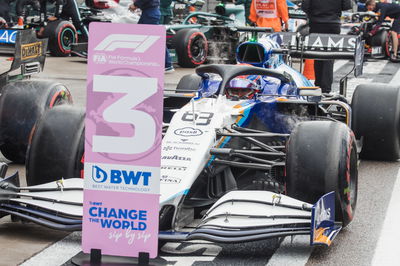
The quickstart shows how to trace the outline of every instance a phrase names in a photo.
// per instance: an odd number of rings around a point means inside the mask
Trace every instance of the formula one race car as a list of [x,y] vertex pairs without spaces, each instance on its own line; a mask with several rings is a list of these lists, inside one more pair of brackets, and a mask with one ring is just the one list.
[[382,23],[378,25],[378,16],[372,12],[361,12],[352,14],[350,23],[343,24],[344,28],[349,25],[351,26],[347,34],[354,35],[358,35],[362,37],[365,41],[365,54],[375,59],[383,59],[390,56],[392,47],[392,40],[390,35],[391,21],[386,20]]
[[[400,94],[399,87],[384,85],[360,85],[354,93],[351,107],[342,95],[325,95],[301,74],[284,63],[282,55],[319,58],[355,58],[356,67],[362,66],[362,44],[358,37],[343,35],[310,35],[306,43],[294,33],[284,33],[261,37],[257,42],[245,42],[238,47],[237,61],[250,65],[209,65],[198,67],[195,74],[182,77],[175,93],[164,95],[164,125],[161,157],[160,240],[190,240],[197,239],[228,243],[258,240],[289,235],[311,234],[311,243],[329,245],[342,226],[346,226],[353,220],[357,200],[358,152],[362,158],[385,160],[399,159],[399,122]],[[3,212],[55,228],[76,228],[80,221],[82,212],[80,190],[83,186],[75,179],[56,182],[60,177],[80,177],[82,168],[84,133],[84,112],[68,107],[57,107],[46,112],[36,127],[29,150],[27,165],[28,188],[17,188],[5,179],[1,186],[8,199],[2,199]],[[200,223],[188,231],[182,229],[199,217]],[[48,201],[59,201],[56,205],[50,205]],[[341,39],[341,45],[331,45]],[[60,192],[70,190],[71,194]]]
[[205,63],[206,61],[211,62],[217,61],[227,63],[234,63],[235,59],[234,55],[236,47],[241,42],[238,27],[244,27],[245,25],[243,6],[236,6],[232,4],[217,5],[215,9],[215,13],[199,12],[194,12],[190,14],[183,20],[182,24],[171,25],[167,26],[167,45],[174,62],[176,62],[182,67],[195,67]]
[[[79,30],[78,30],[70,20],[60,18],[54,21],[41,18],[39,12],[34,10],[31,5],[32,3],[27,0],[25,8],[30,11],[25,13],[25,15],[23,19],[24,23],[23,25],[17,25],[13,23],[8,26],[12,27],[29,28],[35,29],[38,33],[38,37],[43,38],[48,38],[49,40],[48,48],[51,54],[51,55],[60,57],[70,55],[73,43],[75,44],[88,41],[86,36]],[[87,0],[83,4],[79,6],[79,24],[87,28],[91,22],[95,21],[119,23],[137,23],[140,17],[137,13],[128,11],[128,4],[122,5],[117,1],[111,0],[107,1]],[[48,15],[54,14],[54,10],[48,10]]]

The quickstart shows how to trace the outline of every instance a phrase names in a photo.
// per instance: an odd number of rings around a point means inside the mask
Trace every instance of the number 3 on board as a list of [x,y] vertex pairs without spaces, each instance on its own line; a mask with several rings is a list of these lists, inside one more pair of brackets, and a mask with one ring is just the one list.
[[123,93],[125,95],[105,109],[102,115],[105,121],[111,123],[120,123],[132,125],[134,129],[134,135],[130,137],[104,136],[93,135],[93,152],[98,152],[124,154],[137,154],[145,152],[151,148],[154,144],[156,135],[156,123],[153,117],[146,112],[132,109],[153,95],[157,92],[157,78],[118,76],[98,75],[94,75],[93,80],[93,92]]

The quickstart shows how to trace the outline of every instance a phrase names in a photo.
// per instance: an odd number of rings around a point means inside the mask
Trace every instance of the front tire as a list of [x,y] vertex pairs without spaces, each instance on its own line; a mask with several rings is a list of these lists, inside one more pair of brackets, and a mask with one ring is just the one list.
[[351,130],[344,124],[339,122],[325,121],[310,121],[299,123],[296,128],[292,131],[287,149],[286,170],[287,175],[286,180],[286,186],[287,194],[292,197],[313,204],[323,195],[332,191],[336,192],[335,209],[335,216],[337,221],[341,221],[344,228],[353,220],[357,199],[358,172],[357,167],[357,150],[354,136]]
[[196,74],[186,74],[188,75],[184,75],[180,80],[177,85],[176,90],[177,93],[186,93],[195,92],[199,90],[202,80],[202,78]]
[[28,150],[26,167],[27,177],[27,184],[30,186],[58,180],[62,178],[75,178],[83,177],[84,132],[84,120],[85,114],[83,109],[65,105],[56,107],[47,111],[37,125],[35,130]]

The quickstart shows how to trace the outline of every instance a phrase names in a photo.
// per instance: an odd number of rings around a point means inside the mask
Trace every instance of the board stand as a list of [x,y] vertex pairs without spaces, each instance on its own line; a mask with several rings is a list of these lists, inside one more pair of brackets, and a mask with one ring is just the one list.
[[116,265],[114,266],[123,265],[129,265],[148,266],[152,265],[156,266],[161,265],[166,265],[167,261],[158,257],[159,258],[151,259],[149,257],[149,253],[145,252],[139,252],[139,257],[130,257],[116,256],[102,255],[101,249],[91,249],[90,254],[85,253],[81,252],[74,256],[71,260],[73,265],[84,266],[97,266]]

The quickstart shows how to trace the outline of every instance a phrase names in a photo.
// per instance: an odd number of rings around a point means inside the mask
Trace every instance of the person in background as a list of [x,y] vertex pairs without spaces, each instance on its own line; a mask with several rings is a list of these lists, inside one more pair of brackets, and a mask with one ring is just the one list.
[[10,19],[11,19],[9,13],[10,15],[10,3],[14,0],[0,0],[0,21],[1,25],[7,26],[6,25],[11,22]]
[[172,4],[172,0],[160,0],[160,11],[161,13],[160,24],[169,25],[172,20],[172,16],[173,16],[171,4]]
[[391,35],[393,46],[391,53],[390,60],[393,62],[400,62],[400,58],[398,54],[398,48],[399,44],[398,39],[398,35],[400,32],[400,5],[391,3],[378,3],[374,0],[367,0],[365,5],[369,12],[370,11],[381,13],[379,15],[378,25],[380,25],[385,19],[387,17],[394,19],[392,24],[391,31]]
[[34,9],[32,10],[40,11],[41,6],[39,0],[17,0],[16,3],[16,14],[18,18],[18,24],[20,23],[20,19],[22,24],[24,19],[27,16],[28,12],[28,6],[29,6]]
[[[307,15],[310,27],[310,33],[340,34],[341,26],[340,22],[341,12],[352,8],[351,0],[303,0],[301,8]],[[334,60],[316,60],[314,64],[315,80],[315,85],[321,87],[323,93],[330,93],[333,81],[333,74]]]
[[[47,20],[50,21],[54,21],[58,19],[69,20],[71,17],[72,22],[76,29],[80,31],[84,39],[88,41],[88,30],[84,24],[81,18],[77,2],[74,0],[40,0],[40,19],[44,26]],[[54,16],[47,17],[47,3],[55,3],[55,12]],[[43,27],[38,33],[39,37],[43,31]]]
[[282,23],[284,23],[284,29],[288,31],[288,23],[289,17],[288,12],[288,8],[286,0],[252,0],[250,10],[250,14],[249,18],[251,22],[253,22],[259,27],[271,27],[276,32],[282,31]]
[[244,5],[245,11],[246,24],[248,25],[252,24],[252,22],[249,18],[250,14],[250,9],[252,1],[253,0],[236,0],[233,2],[237,5]]
[[[160,9],[160,0],[135,0],[129,7],[129,11],[134,11],[139,8],[142,12],[141,16],[138,22],[138,24],[145,24],[158,25],[160,21],[161,14]],[[171,58],[167,47],[166,46],[165,61],[165,73],[169,73],[174,71]]]

